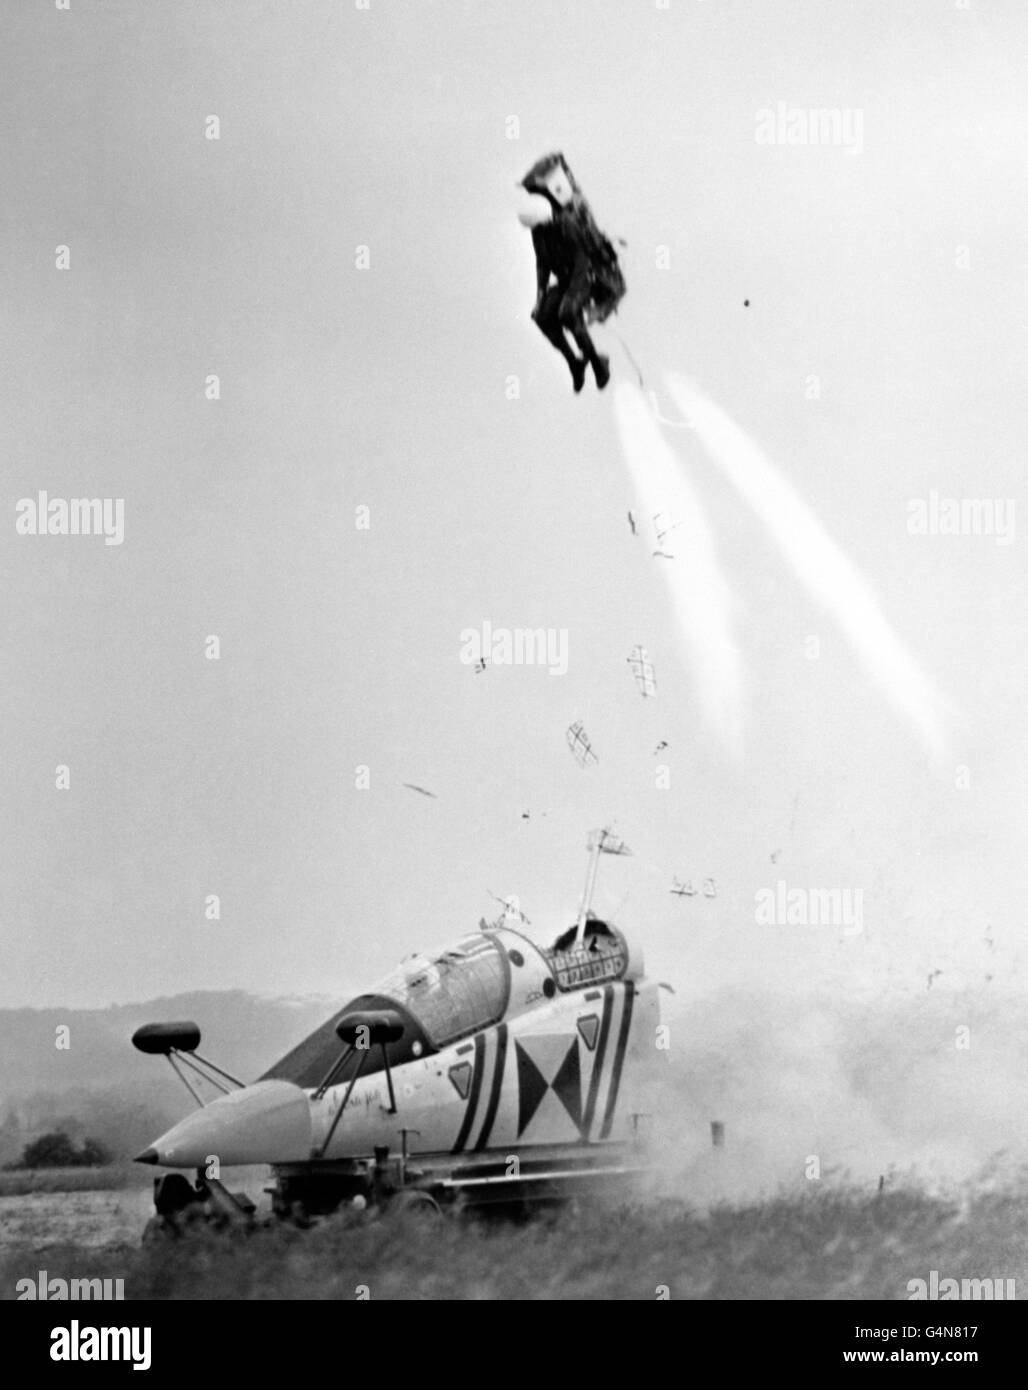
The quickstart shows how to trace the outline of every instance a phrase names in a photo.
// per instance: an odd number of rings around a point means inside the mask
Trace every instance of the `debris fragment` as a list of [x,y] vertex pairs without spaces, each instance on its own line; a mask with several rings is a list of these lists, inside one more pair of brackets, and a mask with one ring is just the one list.
[[566,731],[568,745],[580,767],[585,768],[591,763],[598,763],[598,758],[584,729],[583,723],[579,720],[572,723]]
[[651,697],[656,694],[656,685],[654,668],[647,655],[645,648],[640,645],[636,645],[627,659],[643,698]]

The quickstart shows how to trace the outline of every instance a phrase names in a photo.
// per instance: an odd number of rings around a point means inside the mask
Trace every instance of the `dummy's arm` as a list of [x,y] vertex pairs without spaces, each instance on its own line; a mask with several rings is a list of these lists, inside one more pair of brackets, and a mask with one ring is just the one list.
[[551,269],[542,239],[537,230],[533,229],[533,245],[536,258],[537,286],[536,308],[538,306],[549,284],[551,276]]

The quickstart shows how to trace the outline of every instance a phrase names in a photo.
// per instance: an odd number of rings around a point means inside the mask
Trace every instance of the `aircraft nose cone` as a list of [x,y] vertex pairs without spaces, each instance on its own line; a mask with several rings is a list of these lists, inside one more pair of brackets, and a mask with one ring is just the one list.
[[158,1154],[156,1148],[149,1147],[132,1161],[150,1164],[156,1164],[158,1161]]
[[290,1082],[272,1079],[229,1093],[188,1116],[156,1141],[137,1160],[183,1169],[204,1166],[213,1158],[223,1165],[308,1161],[312,1145],[310,1106],[305,1092]]

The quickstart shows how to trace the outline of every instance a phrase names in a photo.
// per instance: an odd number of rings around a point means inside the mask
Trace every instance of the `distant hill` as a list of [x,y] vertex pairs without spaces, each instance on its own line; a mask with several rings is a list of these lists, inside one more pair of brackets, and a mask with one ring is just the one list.
[[[99,1139],[119,1157],[131,1156],[195,1105],[164,1059],[141,1055],[131,1046],[131,1035],[142,1023],[161,1020],[194,1020],[201,1029],[200,1053],[245,1082],[251,1081],[331,1014],[341,1001],[321,999],[265,999],[240,991],[208,991],[177,995],[141,1003],[90,1010],[53,1008],[0,1010],[0,1164],[17,1158],[26,1143],[51,1128],[66,1128],[73,1136]],[[58,1027],[68,1028],[68,1048],[56,1047]]]

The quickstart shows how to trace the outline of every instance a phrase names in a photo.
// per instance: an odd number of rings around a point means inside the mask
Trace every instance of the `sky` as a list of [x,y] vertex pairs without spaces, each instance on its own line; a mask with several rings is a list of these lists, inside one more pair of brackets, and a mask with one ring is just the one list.
[[[925,991],[1025,988],[1026,578],[1021,522],[1028,297],[1024,260],[1028,15],[1019,3],[673,0],[527,0],[139,5],[71,0],[70,9],[9,5],[0,91],[3,303],[0,745],[0,1006],[99,1006],[200,988],[343,997],[366,987],[404,956],[467,933],[512,893],[544,942],[576,916],[590,830],[613,825],[634,854],[603,859],[595,903],[640,942],[652,972],[689,999],[729,988],[881,998]],[[604,229],[619,238],[629,295],[597,337],[615,369],[611,388],[573,396],[565,367],[530,322],[535,272],[517,182],[541,153],[562,149]],[[18,503],[38,495],[123,499],[124,538],[19,534]],[[566,633],[568,669],[462,662],[463,634],[484,626]],[[861,892],[861,929],[756,921],[757,895],[777,886]],[[696,624],[715,622],[694,577],[718,575],[738,689],[737,736],[726,740]],[[665,446],[694,527],[669,579],[648,517],[653,435]],[[891,641],[947,709],[945,737],[929,747],[873,669]],[[1003,501],[1014,534],[911,534],[910,505],[937,498]],[[848,143],[797,144],[757,138],[777,110],[847,112]],[[851,566],[884,627],[862,626],[831,565]],[[655,666],[657,696],[642,699],[626,660],[641,643]],[[580,769],[564,736],[582,720],[599,761]],[[672,895],[674,879],[716,882],[716,897]],[[705,423],[683,420],[683,392],[701,403]],[[830,538],[830,563],[797,516]]]

